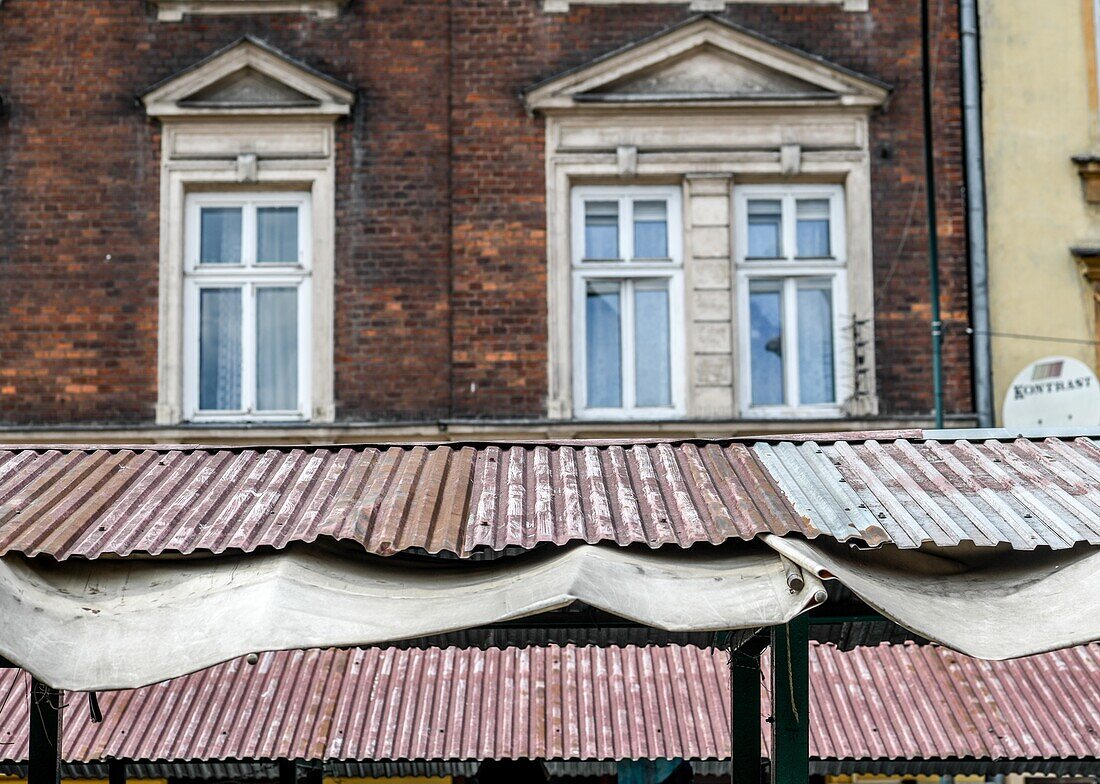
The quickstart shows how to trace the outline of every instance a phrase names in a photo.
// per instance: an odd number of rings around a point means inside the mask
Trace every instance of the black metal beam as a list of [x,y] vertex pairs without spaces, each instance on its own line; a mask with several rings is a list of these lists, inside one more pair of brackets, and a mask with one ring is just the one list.
[[123,760],[112,760],[108,760],[108,784],[126,784],[127,780],[127,763]]
[[767,641],[767,637],[755,638],[730,654],[731,718],[731,764],[730,771],[732,784],[761,784],[761,762],[762,758],[760,726],[761,704],[761,675],[760,664],[761,646],[755,643],[758,638]]
[[59,784],[61,779],[62,697],[61,692],[46,685],[36,679],[32,679],[30,696],[29,717],[29,753],[28,784]]
[[771,784],[807,784],[810,772],[809,757],[809,620],[803,615],[792,620],[785,626],[773,627],[771,637],[773,718],[771,726],[773,761],[771,776]]
[[297,784],[298,770],[298,766],[296,760],[284,759],[278,759],[279,784]]

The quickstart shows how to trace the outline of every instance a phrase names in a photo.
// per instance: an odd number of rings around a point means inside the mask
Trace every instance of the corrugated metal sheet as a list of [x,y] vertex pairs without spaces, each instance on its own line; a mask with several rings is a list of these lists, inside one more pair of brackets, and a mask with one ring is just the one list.
[[949,547],[967,541],[982,546],[1005,544],[1026,551],[1041,545],[1063,550],[1081,542],[1100,545],[1100,442],[1088,437],[947,442],[898,439],[886,442],[878,440],[757,444],[752,449],[797,510],[810,518],[817,529],[838,539],[867,538],[867,532],[882,530],[880,537],[907,549],[928,542]]
[[[551,648],[301,651],[262,654],[254,666],[241,659],[156,686],[100,695],[105,722],[90,724],[85,695],[69,695],[63,751],[67,761],[84,762],[108,758],[221,762],[286,758],[374,761],[457,760],[524,757],[584,760],[659,757],[719,759],[729,756],[729,677],[724,652],[690,647]],[[811,647],[811,754],[819,760],[1028,759],[1100,759],[1100,643],[1009,662],[980,662],[938,647],[907,644],[842,652],[826,644]],[[10,669],[0,676],[0,759],[19,763],[27,758],[27,676]]]
[[322,539],[350,542],[382,555],[408,550],[461,555],[575,541],[679,546],[790,533],[912,548],[929,541],[946,547],[965,541],[1027,549],[1042,545],[1063,549],[1081,541],[1100,545],[1100,447],[1090,438],[945,443],[901,438],[883,443],[855,433],[850,440],[767,442],[590,443],[242,449],[166,448],[0,448],[0,553],[48,554],[57,558],[254,550]]
[[370,552],[384,555],[410,549],[466,555],[478,549],[530,548],[540,543],[595,542],[680,546],[794,531],[817,535],[782,498],[745,444],[660,444],[430,446],[375,448],[242,449],[0,449],[0,555],[11,552],[56,557],[242,551],[326,538],[357,543]]

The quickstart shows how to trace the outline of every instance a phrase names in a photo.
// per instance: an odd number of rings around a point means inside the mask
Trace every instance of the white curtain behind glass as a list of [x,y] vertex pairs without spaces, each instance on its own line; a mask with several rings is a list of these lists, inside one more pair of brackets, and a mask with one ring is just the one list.
[[799,391],[800,403],[804,405],[830,403],[835,402],[832,309],[831,292],[828,282],[800,282],[797,294],[798,306],[799,378]]
[[296,410],[298,403],[298,317],[297,313],[298,293],[295,287],[263,287],[256,289],[256,408],[260,411]]
[[622,373],[621,350],[621,285],[617,282],[589,282],[586,294],[586,341],[587,363],[586,368],[587,406],[591,408],[614,408],[622,405],[621,383]]
[[241,409],[241,345],[242,301],[240,288],[206,288],[200,290],[200,309],[199,352],[200,376],[199,409],[211,411],[231,411]]

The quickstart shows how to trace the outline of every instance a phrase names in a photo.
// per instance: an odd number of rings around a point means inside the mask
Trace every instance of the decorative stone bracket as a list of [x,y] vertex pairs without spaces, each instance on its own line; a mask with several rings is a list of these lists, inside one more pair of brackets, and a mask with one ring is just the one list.
[[1074,156],[1072,160],[1077,167],[1082,182],[1085,200],[1091,204],[1100,204],[1100,154],[1086,154]]
[[[1083,276],[1092,285],[1095,313],[1096,351],[1096,361],[1100,367],[1100,240],[1077,244],[1071,248],[1071,252],[1079,263]],[[1094,174],[1093,186],[1100,188],[1100,179]],[[1100,165],[1100,159],[1096,162]],[[1086,179],[1086,191],[1088,183]]]

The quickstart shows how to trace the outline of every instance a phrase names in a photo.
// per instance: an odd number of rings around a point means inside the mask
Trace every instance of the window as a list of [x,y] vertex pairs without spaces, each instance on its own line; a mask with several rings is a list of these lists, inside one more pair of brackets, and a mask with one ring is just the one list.
[[737,274],[739,304],[740,362],[740,395],[745,416],[835,416],[841,414],[843,380],[851,376],[846,353],[839,350],[841,316],[845,313],[846,271],[843,201],[843,189],[839,186],[742,186],[735,189]]
[[186,209],[184,317],[185,333],[184,401],[186,418],[196,421],[231,420],[297,420],[309,418],[309,334],[310,282],[310,201],[307,193],[189,194]]
[[573,189],[574,400],[577,415],[590,418],[667,417],[682,413],[682,266],[679,189],[672,187],[611,188],[590,186]]

